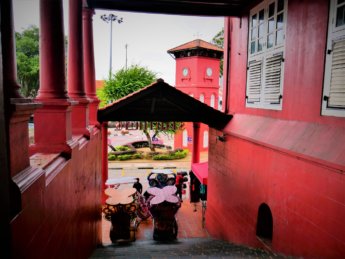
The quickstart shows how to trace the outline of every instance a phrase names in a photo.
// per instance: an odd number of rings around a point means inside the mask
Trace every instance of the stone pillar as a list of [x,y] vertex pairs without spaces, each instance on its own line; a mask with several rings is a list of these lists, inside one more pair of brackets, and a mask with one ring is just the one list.
[[12,0],[3,0],[1,6],[1,11],[0,15],[1,19],[1,43],[2,63],[3,95],[3,101],[6,134],[8,134],[9,152],[9,165],[10,175],[13,176],[30,165],[29,158],[29,145],[28,122],[35,109],[38,107],[38,104],[33,103],[31,99],[24,99],[19,93],[20,87],[17,82],[17,69],[15,47],[15,42],[13,20],[13,11]]
[[89,112],[88,107],[89,101],[86,97],[84,87],[84,72],[83,68],[84,64],[83,55],[83,46],[82,11],[82,0],[69,0],[69,30],[68,53],[68,96],[78,103],[72,107],[72,134],[80,134],[89,137],[90,133],[87,128],[89,124]]
[[193,122],[193,145],[192,160],[192,164],[195,163],[199,163],[200,161],[200,123],[198,122]]
[[89,110],[89,124],[99,126],[99,122],[97,120],[97,113],[99,102],[100,102],[96,94],[95,67],[94,58],[93,29],[92,24],[92,17],[94,14],[94,9],[83,8],[83,46],[84,68],[84,79],[86,96],[90,99]]
[[13,11],[12,0],[2,0],[1,15],[1,36],[2,46],[3,64],[5,64],[3,67],[3,80],[5,88],[4,90],[7,98],[23,98],[19,93],[20,87],[17,82],[17,73],[16,54],[15,39],[14,34],[13,15]]
[[101,126],[102,140],[102,188],[102,203],[104,204],[105,201],[107,197],[104,192],[104,191],[106,187],[105,183],[108,178],[108,124],[107,122],[103,122]]
[[65,45],[63,19],[63,9],[62,0],[40,0],[40,87],[36,100],[42,103],[43,107],[37,110],[34,115],[35,131],[35,143],[32,147],[32,152],[46,152],[50,153],[61,152],[70,152],[71,149],[68,143],[72,140],[71,121],[71,103],[68,98],[65,86],[66,81],[65,76]]

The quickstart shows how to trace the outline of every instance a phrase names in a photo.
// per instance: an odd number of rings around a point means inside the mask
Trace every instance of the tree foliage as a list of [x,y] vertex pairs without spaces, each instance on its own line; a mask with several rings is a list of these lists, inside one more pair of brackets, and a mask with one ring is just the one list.
[[156,73],[153,72],[144,67],[140,67],[139,65],[133,65],[126,69],[121,69],[117,71],[113,76],[112,74],[110,79],[105,81],[103,92],[104,96],[101,98],[105,98],[107,102],[111,102],[119,99],[152,83],[156,80]]
[[[212,42],[214,44],[223,49],[224,47],[224,29],[223,27],[221,31],[220,31],[213,37]],[[220,66],[220,74],[222,77],[223,73],[223,59],[221,59]]]
[[[110,103],[128,95],[149,85],[153,83],[156,79],[156,73],[138,65],[133,65],[126,69],[125,68],[118,70],[114,75],[113,73],[109,79],[105,81],[104,88],[97,91],[97,95],[101,102],[101,106]],[[142,130],[148,141],[150,149],[154,152],[154,147],[152,143],[152,138],[158,136],[160,134],[164,134],[168,135],[173,134],[177,131],[168,125],[172,126],[174,123],[170,122],[164,123],[165,127],[160,127],[159,121],[158,123],[150,123],[152,130],[148,128]],[[177,128],[182,126],[183,124],[177,121],[175,124]]]
[[21,86],[21,94],[25,97],[35,97],[37,93],[39,86],[39,30],[37,26],[30,26],[21,33],[15,32],[16,44],[17,68],[18,79]]

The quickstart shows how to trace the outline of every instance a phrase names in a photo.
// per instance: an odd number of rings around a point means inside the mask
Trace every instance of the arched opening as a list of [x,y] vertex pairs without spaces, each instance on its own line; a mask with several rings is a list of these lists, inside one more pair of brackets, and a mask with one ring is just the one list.
[[211,96],[210,103],[210,105],[213,109],[215,106],[215,96],[213,93]]
[[205,99],[204,94],[200,94],[199,101],[200,99],[200,102],[204,103]]
[[271,211],[268,205],[264,203],[260,205],[258,212],[257,224],[256,231],[256,236],[262,241],[266,244],[271,245],[273,234],[273,219]]
[[182,138],[183,143],[183,147],[187,147],[188,145],[188,134],[187,130],[184,130],[183,133],[183,138],[182,136],[183,140]]
[[209,134],[208,131],[204,131],[203,136],[203,147],[206,148],[208,147],[209,138]]

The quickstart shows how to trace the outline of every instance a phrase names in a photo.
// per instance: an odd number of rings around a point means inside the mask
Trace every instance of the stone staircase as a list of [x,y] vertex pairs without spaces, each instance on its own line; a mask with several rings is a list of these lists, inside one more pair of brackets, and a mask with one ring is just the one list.
[[189,238],[185,239],[179,239],[175,242],[164,243],[151,240],[138,240],[135,242],[120,245],[116,244],[109,245],[98,248],[94,251],[90,258],[92,259],[101,258],[128,258],[126,259],[135,258],[286,258],[286,257],[277,255],[258,249],[254,249],[229,243],[222,241],[209,238]]

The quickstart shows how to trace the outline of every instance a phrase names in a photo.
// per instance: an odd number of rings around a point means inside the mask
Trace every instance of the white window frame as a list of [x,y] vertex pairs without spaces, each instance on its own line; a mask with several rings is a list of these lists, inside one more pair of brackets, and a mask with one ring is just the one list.
[[210,106],[213,108],[215,108],[215,94],[211,94],[210,101]]
[[203,93],[201,95],[200,93],[199,100],[200,102],[204,103],[205,101],[205,97]]
[[183,130],[182,139],[182,143],[183,147],[187,147],[188,145],[188,133],[186,129]]
[[203,148],[208,148],[209,138],[209,134],[208,130],[205,130],[203,133]]
[[[278,0],[264,0],[250,11],[249,18],[248,45],[247,81],[246,90],[246,107],[253,108],[257,108],[275,110],[282,110],[283,94],[284,70],[285,50],[287,15],[288,0],[284,0],[284,9],[278,13],[283,15],[283,24],[281,28],[277,30],[277,16]],[[280,65],[278,73],[280,77],[279,84],[279,89],[275,88],[275,101],[268,102],[268,91],[270,86],[264,83],[268,78],[269,73],[268,68],[267,61],[277,56],[281,57],[279,65]],[[263,25],[264,31],[262,39],[264,39],[262,47],[262,50],[251,53],[252,33],[252,16],[256,14],[258,17],[260,10],[264,10],[264,16]],[[268,24],[269,18],[274,19],[274,26],[273,34],[277,36],[276,32],[281,31],[283,32],[283,41],[280,45],[275,44],[271,47],[267,49],[267,38],[272,32],[268,32]],[[255,75],[260,77],[255,86],[252,85],[251,68],[251,64],[257,61],[261,70]],[[274,16],[269,17],[269,5],[275,3]],[[253,101],[253,89],[257,91],[256,95],[258,98]],[[258,42],[255,40],[256,47],[256,51],[258,48]],[[258,34],[257,35],[256,39],[260,38]],[[256,25],[257,30],[259,33],[259,29]],[[272,92],[270,94],[272,97]]]
[[330,3],[328,30],[327,43],[326,52],[325,57],[326,55],[324,78],[324,83],[322,103],[322,107],[321,114],[326,116],[330,116],[345,117],[345,107],[343,108],[332,107],[328,105],[328,98],[330,95],[332,68],[332,61],[333,57],[332,56],[334,43],[345,40],[345,24],[338,27],[336,27],[337,0],[331,0]]

